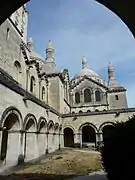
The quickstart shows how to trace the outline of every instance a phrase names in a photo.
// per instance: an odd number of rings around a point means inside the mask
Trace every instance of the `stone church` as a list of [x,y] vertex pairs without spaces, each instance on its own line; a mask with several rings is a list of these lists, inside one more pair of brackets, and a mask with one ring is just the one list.
[[44,59],[38,54],[34,48],[34,42],[32,38],[27,38],[28,16],[26,5],[24,5],[8,18],[0,27],[0,112],[0,164],[4,166],[14,165],[22,161],[27,161],[38,158],[43,155],[65,147],[81,147],[85,144],[96,146],[100,141],[101,143],[106,136],[108,131],[112,128],[115,121],[127,121],[129,117],[133,115],[135,111],[135,108],[128,108],[126,93],[126,89],[118,83],[115,77],[114,68],[110,62],[108,66],[108,84],[100,77],[98,73],[87,67],[87,61],[85,57],[82,57],[82,70],[71,79],[70,79],[68,70],[66,68],[62,71],[55,65],[55,50],[51,41],[49,40],[46,47],[46,58]]

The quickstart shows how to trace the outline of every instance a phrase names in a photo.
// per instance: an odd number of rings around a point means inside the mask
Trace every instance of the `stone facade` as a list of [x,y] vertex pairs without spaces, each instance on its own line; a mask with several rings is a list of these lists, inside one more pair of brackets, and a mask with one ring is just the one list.
[[77,146],[81,147],[84,143],[88,143],[96,145],[104,139],[104,127],[113,126],[114,121],[125,121],[134,114],[135,109],[127,107],[126,89],[118,84],[115,78],[113,66],[109,64],[108,71],[108,76],[109,82],[107,86],[105,81],[95,72],[87,67],[87,60],[83,56],[82,63],[82,71],[76,75],[72,80],[70,80],[68,70],[64,69],[62,72],[57,68],[55,63],[54,48],[51,41],[48,42],[46,49],[46,59],[44,60],[39,54],[35,52],[33,39],[29,38],[27,44],[18,29],[18,25],[9,17],[0,27],[0,91],[1,95],[0,100],[0,156],[1,164],[6,165],[13,165],[24,161],[28,161],[39,157],[45,154],[67,146]]

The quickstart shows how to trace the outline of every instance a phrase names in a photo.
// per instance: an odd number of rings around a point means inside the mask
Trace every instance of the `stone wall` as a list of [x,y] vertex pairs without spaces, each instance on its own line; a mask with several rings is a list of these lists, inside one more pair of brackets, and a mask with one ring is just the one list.
[[[59,148],[61,142],[60,141],[60,136],[62,136],[60,133],[59,129],[60,125],[60,120],[59,116],[52,112],[48,111],[44,108],[39,105],[28,100],[25,102],[23,101],[23,97],[15,92],[6,87],[2,85],[0,85],[0,93],[2,94],[0,104],[0,108],[1,130],[1,138],[0,144],[2,150],[2,142],[4,127],[5,127],[8,133],[7,144],[7,150],[5,160],[7,165],[8,164],[16,164],[20,155],[24,156],[26,162],[27,161],[38,157],[44,154],[46,154],[46,152],[52,152]],[[12,124],[15,118],[16,117],[10,119],[10,116],[14,114],[16,114],[18,123],[18,126],[14,128],[14,124]],[[58,128],[56,132],[55,128],[55,124],[58,124]],[[49,125],[51,121],[52,123],[51,129],[49,129]]]
[[64,129],[69,128],[73,131],[74,135],[74,142],[75,144],[78,143],[81,145],[82,145],[82,127],[89,126],[93,128],[95,132],[96,138],[96,143],[95,141],[96,145],[98,142],[103,140],[102,133],[103,135],[103,127],[107,126],[108,125],[113,125],[113,123],[118,122],[127,121],[134,113],[135,115],[135,109],[129,109],[131,108],[119,111],[118,109],[115,111],[97,112],[84,113],[80,114],[79,113],[67,115],[63,115],[63,123],[62,121],[63,127],[63,132],[64,134]]

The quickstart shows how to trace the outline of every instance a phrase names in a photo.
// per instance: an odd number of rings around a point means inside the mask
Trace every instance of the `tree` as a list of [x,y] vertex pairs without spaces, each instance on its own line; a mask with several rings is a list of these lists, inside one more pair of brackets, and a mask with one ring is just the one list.
[[104,168],[107,173],[107,176],[109,180],[128,180],[135,179],[135,133],[135,115],[133,115],[128,121],[124,122],[116,122],[114,125],[114,127],[108,136],[104,141],[104,145],[101,149],[102,160]]

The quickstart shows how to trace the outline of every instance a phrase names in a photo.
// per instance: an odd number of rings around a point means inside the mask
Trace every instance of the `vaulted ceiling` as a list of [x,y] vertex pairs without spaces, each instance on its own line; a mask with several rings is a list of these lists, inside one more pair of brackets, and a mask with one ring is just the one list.
[[[122,20],[128,27],[135,37],[135,1],[133,0],[95,0],[98,2],[102,4],[119,16]],[[17,0],[19,1],[13,0],[1,0],[0,7],[0,24],[6,20],[10,15],[25,3],[31,0]],[[82,0],[82,4],[83,2],[83,0]],[[40,1],[39,2],[40,4]]]

